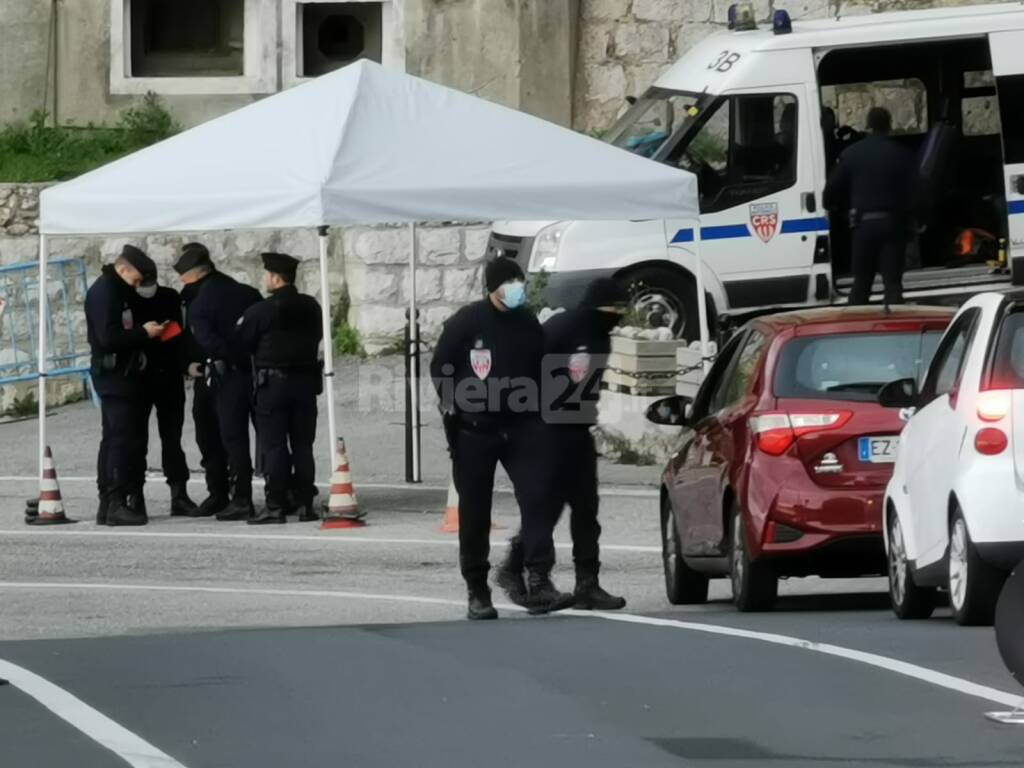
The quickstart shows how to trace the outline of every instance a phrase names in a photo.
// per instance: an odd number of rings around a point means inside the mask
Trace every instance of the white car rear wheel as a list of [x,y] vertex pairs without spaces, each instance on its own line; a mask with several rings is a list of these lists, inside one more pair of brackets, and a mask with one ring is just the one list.
[[950,531],[948,566],[948,586],[951,606],[955,620],[962,625],[992,625],[996,602],[1006,574],[983,561],[971,539],[962,511],[956,509]]

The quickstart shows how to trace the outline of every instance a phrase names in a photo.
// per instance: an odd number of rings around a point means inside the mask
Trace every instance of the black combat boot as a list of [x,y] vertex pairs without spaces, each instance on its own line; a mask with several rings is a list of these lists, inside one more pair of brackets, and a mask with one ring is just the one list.
[[574,589],[575,607],[582,610],[618,610],[624,608],[626,604],[625,598],[609,594],[600,586],[597,571],[590,569],[577,569],[575,591]]
[[560,592],[551,581],[549,572],[543,571],[530,571],[527,578],[528,592],[527,608],[529,614],[534,615],[543,614],[571,608],[575,602],[572,594]]
[[298,522],[310,522],[320,520],[320,515],[314,506],[313,502],[311,502],[297,506]]
[[492,620],[498,618],[498,614],[492,602],[490,589],[485,585],[477,587],[470,587],[468,591],[468,603],[467,618],[470,620]]
[[127,499],[113,495],[109,499],[106,517],[106,525],[110,527],[147,525],[148,519],[144,510],[140,508],[137,496],[133,495]]
[[195,512],[191,517],[208,517],[216,515],[222,512],[228,507],[230,500],[226,492],[212,492],[209,496],[200,503]]
[[255,517],[255,509],[252,501],[251,494],[247,495],[236,493],[226,508],[216,515],[217,521],[238,521],[249,520]]
[[110,498],[108,494],[102,494],[99,498],[96,520],[97,525],[107,525],[107,520],[108,510],[110,506]]
[[518,536],[510,538],[508,552],[506,558],[498,567],[495,582],[504,591],[509,601],[518,606],[526,607],[529,595],[523,575],[523,552],[520,540]]
[[286,511],[284,507],[277,502],[269,500],[259,514],[247,520],[248,525],[286,524]]
[[187,483],[183,482],[170,483],[171,503],[171,517],[194,517],[198,516],[199,507],[192,501],[187,492]]

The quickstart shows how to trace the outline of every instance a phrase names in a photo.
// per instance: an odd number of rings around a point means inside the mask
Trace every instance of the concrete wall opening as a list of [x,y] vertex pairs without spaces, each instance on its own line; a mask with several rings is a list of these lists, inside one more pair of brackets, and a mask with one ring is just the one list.
[[210,77],[239,76],[244,73],[245,0],[130,0],[131,74],[135,77]]
[[383,2],[343,2],[339,3],[297,3],[297,25],[299,54],[296,58],[298,77],[316,77],[360,59],[366,58],[379,62],[383,60]]

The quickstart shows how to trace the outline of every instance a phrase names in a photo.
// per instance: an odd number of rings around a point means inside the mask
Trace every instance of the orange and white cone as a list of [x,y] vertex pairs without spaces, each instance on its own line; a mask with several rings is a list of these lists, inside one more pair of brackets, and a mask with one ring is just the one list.
[[30,513],[26,517],[26,523],[30,525],[52,525],[67,524],[77,522],[66,517],[63,503],[51,450],[48,445],[44,452],[43,474],[40,484],[40,493],[34,516]]
[[332,475],[328,505],[321,529],[353,528],[366,526],[363,520],[365,513],[360,513],[352,481],[352,476],[344,440],[339,438],[335,454],[335,470]]
[[446,507],[442,524],[440,531],[446,533],[458,533],[459,529],[459,496],[452,477],[449,486]]

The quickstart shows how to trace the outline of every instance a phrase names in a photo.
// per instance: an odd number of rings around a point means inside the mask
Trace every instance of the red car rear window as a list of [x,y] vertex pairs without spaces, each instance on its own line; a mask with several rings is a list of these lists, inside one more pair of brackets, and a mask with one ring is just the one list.
[[785,344],[776,367],[774,382],[774,395],[779,398],[873,401],[881,387],[892,381],[905,378],[921,379],[934,353],[942,334],[938,329],[911,332],[856,333],[795,337]]

